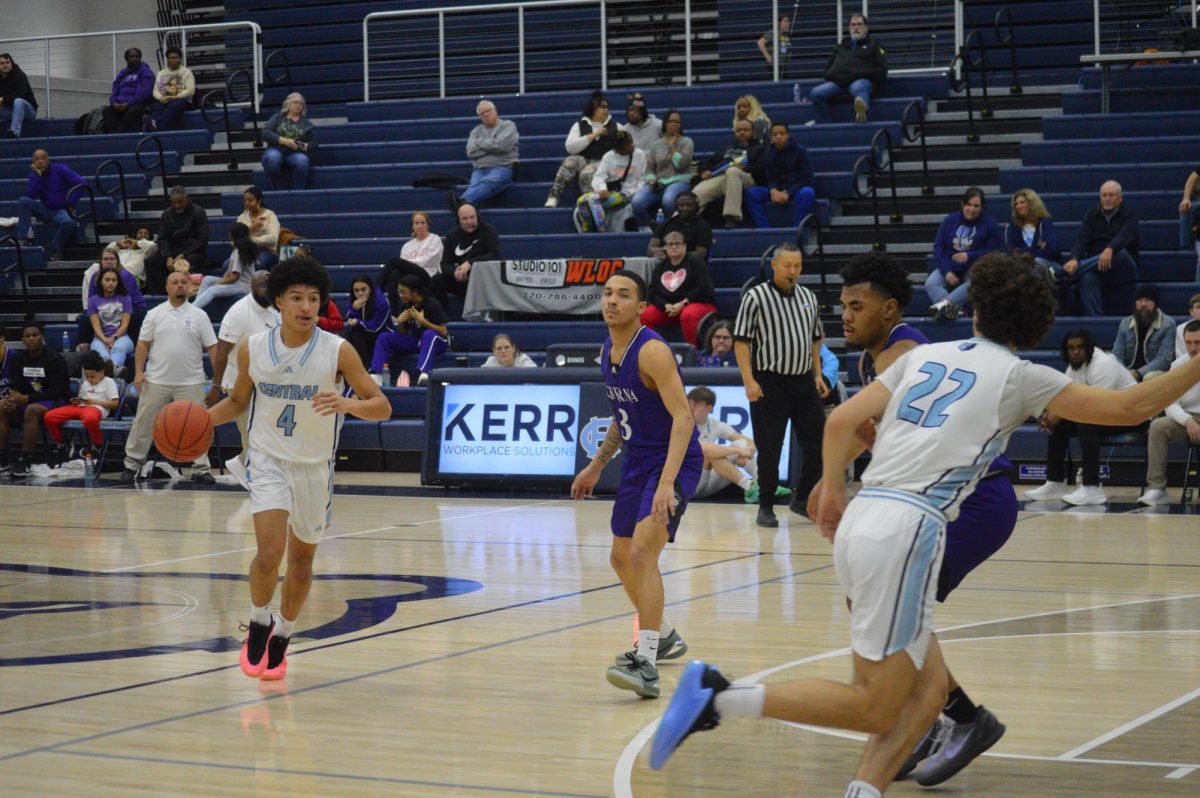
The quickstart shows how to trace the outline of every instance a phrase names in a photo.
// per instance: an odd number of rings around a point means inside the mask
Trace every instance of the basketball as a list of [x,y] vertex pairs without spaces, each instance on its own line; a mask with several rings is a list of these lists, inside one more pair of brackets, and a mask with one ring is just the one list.
[[157,416],[153,430],[154,441],[160,453],[171,462],[189,463],[208,451],[213,441],[213,424],[204,405],[185,400],[177,400],[164,407]]

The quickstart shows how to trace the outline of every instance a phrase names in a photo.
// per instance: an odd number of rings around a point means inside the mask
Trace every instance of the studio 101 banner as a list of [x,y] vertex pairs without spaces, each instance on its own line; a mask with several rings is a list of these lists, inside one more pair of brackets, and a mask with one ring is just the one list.
[[481,321],[485,313],[502,312],[579,315],[598,313],[603,284],[616,272],[623,270],[635,272],[648,281],[655,264],[653,259],[641,257],[627,258],[578,258],[487,261],[473,264],[464,304],[464,320]]

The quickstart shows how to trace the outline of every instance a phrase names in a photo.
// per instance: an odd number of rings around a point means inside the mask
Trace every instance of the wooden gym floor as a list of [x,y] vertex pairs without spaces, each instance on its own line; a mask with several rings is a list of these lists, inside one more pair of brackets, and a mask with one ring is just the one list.
[[[246,494],[234,490],[7,485],[0,488],[0,790],[3,796],[263,795],[311,796],[841,796],[862,745],[850,735],[765,721],[733,720],[689,740],[663,772],[650,772],[641,756],[683,663],[662,666],[664,699],[646,702],[606,684],[605,667],[630,644],[632,611],[608,564],[608,501],[454,498],[415,489],[412,476],[340,474],[334,528],[317,554],[317,578],[290,653],[288,678],[271,686],[244,678],[236,661],[249,600],[244,575],[254,544]],[[1144,511],[1118,490],[1122,503],[1068,513],[1059,505],[1025,511],[1009,545],[968,579],[936,615],[949,666],[973,698],[993,710],[1009,730],[994,750],[939,789],[953,796],[1200,795],[1200,542],[1195,518],[1176,507]],[[848,677],[847,618],[826,542],[809,525],[780,507],[781,529],[758,530],[750,507],[696,502],[663,560],[669,614],[696,655],[740,678]],[[926,791],[906,781],[887,794],[916,795]]]

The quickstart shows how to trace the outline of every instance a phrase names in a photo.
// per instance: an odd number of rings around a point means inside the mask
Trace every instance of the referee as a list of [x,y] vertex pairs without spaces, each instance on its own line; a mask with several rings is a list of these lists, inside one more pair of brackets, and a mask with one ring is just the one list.
[[773,279],[751,288],[743,296],[735,322],[734,350],[750,405],[754,436],[758,449],[760,500],[756,523],[761,527],[778,527],[773,505],[779,481],[779,463],[788,422],[805,454],[798,487],[791,501],[791,510],[804,516],[807,496],[822,474],[822,439],[825,417],[822,399],[830,393],[821,375],[820,346],[823,336],[817,299],[810,290],[796,284],[802,270],[802,253],[794,243],[779,244],[772,261]]

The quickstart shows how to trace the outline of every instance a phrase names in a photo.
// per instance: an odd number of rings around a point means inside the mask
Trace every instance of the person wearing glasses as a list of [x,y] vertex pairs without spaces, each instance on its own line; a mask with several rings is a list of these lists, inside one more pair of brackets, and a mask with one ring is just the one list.
[[683,234],[678,232],[667,233],[664,243],[666,256],[657,263],[649,281],[648,304],[641,316],[641,323],[651,329],[680,325],[685,341],[697,347],[697,331],[700,320],[709,314],[716,312],[714,287],[704,260],[687,252]]
[[604,155],[614,147],[619,126],[609,112],[609,102],[604,93],[598,90],[592,94],[584,108],[581,118],[572,126],[565,142],[567,156],[562,162],[556,174],[553,185],[544,206],[551,208],[558,206],[561,196],[572,181],[578,180],[581,195],[591,190],[592,179]]

